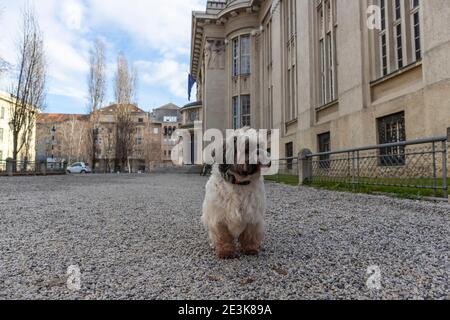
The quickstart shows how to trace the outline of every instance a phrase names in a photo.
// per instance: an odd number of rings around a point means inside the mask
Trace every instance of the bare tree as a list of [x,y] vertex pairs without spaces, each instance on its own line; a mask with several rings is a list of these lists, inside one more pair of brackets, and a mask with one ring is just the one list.
[[87,132],[90,128],[90,124],[82,119],[75,115],[71,115],[69,119],[62,124],[59,129],[60,137],[58,137],[61,147],[61,157],[65,158],[68,163],[72,163],[74,161],[86,161],[88,158],[88,152],[87,148],[89,147],[85,140],[88,135]]
[[23,12],[23,22],[21,34],[18,47],[18,66],[13,85],[10,93],[14,97],[10,112],[11,118],[10,125],[13,137],[13,159],[17,160],[20,152],[23,159],[28,160],[36,119],[37,113],[44,109],[46,77],[46,63],[43,38],[34,10],[30,7],[26,7]]
[[137,74],[135,69],[130,68],[126,57],[122,54],[119,54],[117,61],[117,68],[114,80],[114,90],[117,107],[115,116],[116,118],[116,160],[122,168],[129,166],[129,158],[133,153],[135,142],[135,126],[133,120],[132,114],[135,109],[134,102],[136,92]]
[[95,169],[96,161],[98,150],[97,142],[98,138],[99,120],[98,111],[102,106],[105,97],[106,89],[106,68],[105,45],[101,40],[97,39],[90,51],[90,70],[88,78],[89,103],[88,107],[88,111],[91,116],[90,125],[88,132],[88,140],[91,147],[90,154],[90,158],[92,162],[92,168]]

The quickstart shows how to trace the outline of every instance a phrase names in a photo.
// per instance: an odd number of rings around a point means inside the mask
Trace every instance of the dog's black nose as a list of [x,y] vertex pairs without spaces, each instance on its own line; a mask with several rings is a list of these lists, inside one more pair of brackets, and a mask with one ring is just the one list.
[[256,173],[258,170],[258,165],[247,165],[246,171],[245,169],[242,173],[241,171],[241,175],[246,176],[252,175]]

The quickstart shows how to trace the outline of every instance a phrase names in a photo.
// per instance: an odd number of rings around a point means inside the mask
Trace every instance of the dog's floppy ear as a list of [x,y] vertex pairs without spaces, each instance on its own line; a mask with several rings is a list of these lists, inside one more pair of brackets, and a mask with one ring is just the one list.
[[225,164],[226,162],[226,157],[227,147],[225,139],[223,142],[222,140],[222,159],[220,159],[220,152],[216,152],[218,151],[215,149],[212,150],[211,155],[214,160],[216,163]]
[[270,168],[271,166],[271,156],[269,152],[265,150],[261,149],[258,149],[257,153],[258,155],[258,163],[261,167],[266,168]]

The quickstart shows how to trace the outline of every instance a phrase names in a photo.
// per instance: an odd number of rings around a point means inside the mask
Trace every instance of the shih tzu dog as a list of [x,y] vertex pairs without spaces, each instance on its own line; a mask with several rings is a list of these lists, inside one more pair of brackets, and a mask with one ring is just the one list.
[[[237,254],[237,243],[239,243],[242,253],[246,255],[258,255],[263,240],[264,218],[266,206],[266,201],[264,181],[261,172],[262,168],[271,166],[267,152],[259,149],[257,135],[254,129],[245,128],[236,131],[235,136],[225,141],[223,155],[219,156],[213,155],[215,162],[211,176],[206,186],[206,193],[203,208],[202,221],[208,231],[211,244],[219,258],[226,259],[235,258]],[[234,153],[229,151],[234,149]]]

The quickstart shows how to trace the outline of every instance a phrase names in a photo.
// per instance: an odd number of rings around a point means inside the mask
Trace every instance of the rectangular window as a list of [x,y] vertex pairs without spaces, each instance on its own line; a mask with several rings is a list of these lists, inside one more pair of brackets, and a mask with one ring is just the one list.
[[285,114],[285,121],[288,122],[297,119],[297,103],[296,99],[298,86],[296,66],[297,62],[297,40],[296,33],[297,35],[296,12],[296,1],[284,1],[282,8],[282,18],[285,23],[283,25],[283,42],[287,45],[284,54],[285,56],[283,68],[284,67],[285,94],[286,98],[284,114]]
[[396,50],[397,64],[397,68],[400,69],[403,67],[403,54],[402,35],[402,31],[401,24],[399,24],[395,27],[396,31]]
[[397,20],[401,19],[401,0],[395,0],[394,3],[395,20]]
[[[381,144],[386,144],[406,141],[405,118],[404,112],[377,119],[379,142]],[[380,148],[380,153],[379,164],[382,166],[402,166],[406,164],[405,146],[399,146],[395,147]]]
[[2,128],[0,128],[0,142],[3,142],[4,129]]
[[421,60],[422,56],[421,47],[421,34],[420,23],[419,4],[420,6],[419,0],[411,0],[411,22],[412,26],[413,48],[413,56],[415,60],[416,61],[417,61]]
[[292,142],[285,144],[285,150],[287,161],[287,169],[290,170],[293,168],[293,159],[292,159],[294,155],[293,144]]
[[421,60],[422,56],[421,40],[420,17],[420,0],[394,0],[390,1],[384,0],[377,0],[381,10],[381,29],[378,33],[377,44],[379,52],[376,69],[378,77],[383,77],[412,63]]
[[[319,153],[323,153],[330,152],[331,150],[331,136],[330,132],[329,132],[318,135],[318,147]],[[319,167],[323,169],[327,169],[330,168],[330,155],[323,155],[319,157]]]
[[325,52],[324,41],[320,39],[320,66],[321,64],[320,71],[320,86],[321,90],[320,99],[320,104],[322,105],[326,104],[326,98],[325,94],[326,90],[325,73]]
[[295,36],[296,32],[296,1],[286,1],[285,4],[284,8],[283,8],[285,13],[284,15],[286,19],[286,29],[288,38],[287,40]]
[[384,76],[388,74],[388,69],[387,50],[387,45],[386,34],[382,34],[381,37],[381,61],[382,75]]
[[240,118],[239,97],[236,96],[232,98],[232,108],[233,120],[232,118],[233,124],[233,129],[238,129],[241,127],[240,124]]
[[251,126],[251,108],[250,95],[243,95],[241,96],[236,96],[232,98],[232,125],[234,130],[247,126]]
[[5,107],[1,106],[3,107],[0,107],[0,118],[1,120],[5,119]]
[[251,113],[250,96],[248,95],[244,95],[242,96],[241,97],[241,115],[242,127],[246,127],[246,126],[250,127],[251,125]]
[[249,36],[242,36],[236,38],[232,40],[233,46],[233,76],[246,75],[250,74],[251,70],[251,58],[250,54],[251,42]]
[[416,12],[413,17],[413,21],[414,25],[413,24],[414,34],[414,40],[415,52],[415,56],[416,60],[420,60],[421,58],[421,52],[420,25],[419,14],[420,13]]
[[292,66],[291,75],[291,119],[295,119],[297,116],[297,102],[296,100],[297,82],[296,65]]
[[0,150],[0,161],[4,160],[3,157],[3,151]]
[[238,76],[239,74],[239,51],[240,53],[239,44],[239,39],[237,38],[233,40],[233,76]]
[[240,61],[241,69],[241,75],[246,75],[250,74],[250,37],[248,36],[245,36],[241,37],[241,63]]
[[337,97],[337,80],[336,44],[337,30],[336,5],[335,0],[318,0],[317,12],[318,30],[319,69],[319,90],[320,88],[319,99],[320,105],[324,105],[333,102]]
[[331,36],[331,32],[327,34],[327,47],[328,67],[328,82],[329,80],[328,93],[329,101],[333,101],[335,99],[334,84],[334,73],[333,56],[332,41]]

